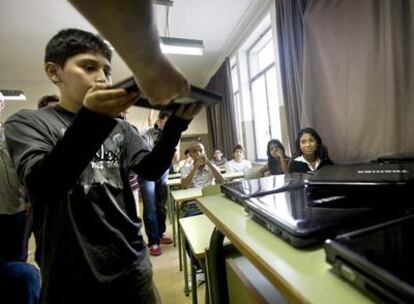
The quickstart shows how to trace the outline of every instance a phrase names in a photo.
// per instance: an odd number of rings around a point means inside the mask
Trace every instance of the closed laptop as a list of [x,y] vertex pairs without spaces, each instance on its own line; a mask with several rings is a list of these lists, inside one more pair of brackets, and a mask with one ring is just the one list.
[[221,185],[221,191],[232,200],[243,205],[245,200],[248,198],[279,192],[301,188],[303,188],[306,175],[299,173],[290,173],[292,174],[275,175],[253,179],[245,179]]
[[368,197],[370,196],[375,197],[385,196],[389,198],[401,197],[414,194],[414,163],[394,164],[363,163],[365,164],[347,165],[339,165],[325,166],[317,171],[305,181],[305,184],[311,194],[315,196],[320,195],[358,195]]
[[251,215],[253,219],[270,231],[288,242],[295,247],[304,247],[317,244],[321,244],[328,238],[347,231],[394,218],[406,213],[405,208],[384,208],[372,207],[371,203],[364,200],[359,201],[355,199],[350,200],[344,196],[335,196],[314,200],[309,199],[304,188],[257,197],[253,197],[245,200],[245,207],[247,212]]
[[412,237],[412,233],[414,230],[414,215],[410,215],[401,218],[345,234],[326,242],[325,249],[328,262],[333,265],[334,273],[343,278],[367,294],[373,297],[377,302],[388,303],[414,303],[414,247]]

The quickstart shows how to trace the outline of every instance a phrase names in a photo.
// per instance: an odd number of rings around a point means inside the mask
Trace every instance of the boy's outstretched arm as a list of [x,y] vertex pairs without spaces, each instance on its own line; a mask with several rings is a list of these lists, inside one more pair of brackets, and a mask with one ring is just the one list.
[[111,0],[107,1],[93,0],[69,0],[85,17],[88,21],[92,23],[98,30],[115,48],[135,75],[138,84],[143,94],[154,104],[167,104],[173,99],[181,95],[190,88],[186,79],[168,59],[161,52],[159,42],[159,34],[154,20],[152,4],[151,0]]
[[151,152],[146,155],[136,166],[132,168],[141,177],[148,180],[158,180],[166,171],[170,166],[174,154],[182,132],[187,129],[188,125],[195,115],[201,110],[202,106],[201,104],[192,104],[188,105],[182,105],[168,120],[163,130],[162,136]]

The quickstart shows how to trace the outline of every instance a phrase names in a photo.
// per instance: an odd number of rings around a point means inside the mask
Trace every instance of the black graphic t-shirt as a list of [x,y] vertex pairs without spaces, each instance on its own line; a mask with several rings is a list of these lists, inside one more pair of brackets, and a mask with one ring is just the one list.
[[167,170],[182,131],[186,129],[189,122],[172,116],[166,125],[162,136],[154,149],[150,152],[145,142],[128,122],[104,116],[83,108],[75,115],[58,106],[35,111],[22,111],[9,118],[5,125],[8,148],[13,159],[19,176],[28,190],[34,211],[34,228],[37,246],[36,259],[42,270],[43,290],[54,287],[55,282],[109,282],[133,272],[145,255],[145,246],[140,230],[143,222],[137,216],[136,208],[128,178],[128,172],[132,171],[149,180],[156,180]]

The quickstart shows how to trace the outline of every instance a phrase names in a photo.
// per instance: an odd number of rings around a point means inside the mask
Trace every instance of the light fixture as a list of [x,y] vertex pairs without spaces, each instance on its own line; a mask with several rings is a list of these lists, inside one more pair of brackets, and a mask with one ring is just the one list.
[[196,55],[200,56],[203,55],[204,43],[202,40],[172,37],[170,35],[170,13],[171,7],[167,5],[166,10],[166,19],[165,36],[160,38],[160,43],[161,51],[165,54],[170,54],[191,55]]
[[17,100],[26,101],[27,99],[22,90],[5,90],[1,89],[0,92],[2,93],[4,100]]
[[171,0],[153,0],[153,2],[152,0],[153,4],[157,5],[172,6],[173,6],[173,1]]
[[168,54],[196,55],[203,55],[204,44],[202,40],[190,39],[170,37],[160,37],[161,41],[160,45],[163,53]]

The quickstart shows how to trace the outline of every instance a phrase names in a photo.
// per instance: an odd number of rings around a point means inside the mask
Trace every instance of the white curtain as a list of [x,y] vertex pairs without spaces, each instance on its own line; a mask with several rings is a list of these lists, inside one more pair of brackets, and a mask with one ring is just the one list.
[[330,153],[331,158],[337,163],[356,163],[372,160],[383,154],[405,153],[414,152],[414,0],[317,0],[308,2],[303,17],[303,76],[302,107],[299,114],[301,127],[314,127],[320,134]]

